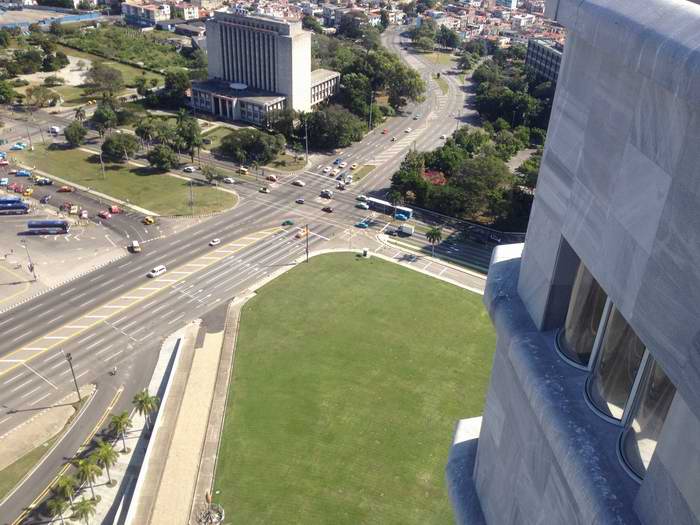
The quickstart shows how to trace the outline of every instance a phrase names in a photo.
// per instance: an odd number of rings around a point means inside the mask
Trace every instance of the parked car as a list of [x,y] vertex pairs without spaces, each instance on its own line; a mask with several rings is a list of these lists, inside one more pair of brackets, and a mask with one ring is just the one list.
[[323,170],[322,170],[324,174],[327,174],[331,172],[333,168],[331,166],[328,166],[324,167]]
[[23,196],[28,197],[32,195],[34,190],[30,187],[31,188],[26,188],[23,193]]
[[356,208],[358,208],[364,210],[369,210],[369,205],[363,202],[360,202],[356,204]]
[[353,163],[350,167],[351,170],[354,170],[358,168],[358,164],[357,163]]
[[290,226],[294,225],[294,221],[290,219],[287,219],[282,222],[282,226]]
[[47,130],[52,134],[56,134],[60,133],[61,129],[60,127],[56,126],[52,126]]
[[388,134],[389,130],[385,128],[384,130],[383,128],[382,134]]
[[356,200],[361,202],[365,202],[367,201],[367,197],[366,196],[361,194],[356,197]]
[[110,212],[105,210],[101,210],[103,211],[98,212],[98,217],[102,218],[103,219],[110,219],[112,216]]
[[355,227],[362,229],[366,229],[368,228],[368,224],[365,222],[362,221],[355,224]]
[[9,164],[9,163],[6,159],[2,158],[1,160],[0,158],[0,166],[8,166]]
[[86,209],[82,209],[80,212],[80,219],[87,220],[88,218],[88,212]]
[[45,177],[41,177],[36,180],[36,184],[40,186],[53,185],[53,181],[50,179]]
[[396,141],[398,139],[394,136],[392,136],[391,141],[392,142]]
[[259,192],[263,193],[268,194],[270,193],[270,189],[268,187],[264,186],[259,189]]
[[305,203],[305,199],[303,198],[299,198],[294,201],[298,204],[303,204]]
[[18,171],[17,169],[16,176],[19,177],[29,177],[31,176],[31,172],[28,170],[23,169],[19,169]]
[[303,181],[298,179],[294,181],[292,183],[294,186],[303,187],[307,184]]
[[448,137],[444,134],[442,134],[441,136],[440,134],[440,139],[446,140],[445,139]]
[[187,166],[183,168],[183,171],[187,173],[193,173],[195,172],[197,168],[194,166]]
[[208,138],[203,138],[202,143],[208,145],[212,144],[212,140]]
[[108,208],[108,211],[113,214],[119,214],[123,212],[123,210],[119,207],[115,205],[113,205]]
[[335,165],[336,163],[336,165],[341,163],[342,161],[342,159],[340,158],[336,158],[334,162]]
[[155,220],[153,217],[149,216],[145,216],[142,221],[145,225],[151,225],[155,224]]
[[339,163],[339,167],[342,168],[346,168],[347,166],[347,162],[343,161],[344,162]]
[[412,130],[413,129],[409,127],[405,129],[404,132],[406,133],[410,133]]
[[59,210],[64,211],[68,211],[73,207],[73,203],[69,201],[65,201],[59,206]]
[[62,193],[66,193],[73,192],[74,190],[74,188],[69,186],[62,186],[56,191]]
[[0,178],[0,186],[7,186],[9,183],[9,179],[7,178]]

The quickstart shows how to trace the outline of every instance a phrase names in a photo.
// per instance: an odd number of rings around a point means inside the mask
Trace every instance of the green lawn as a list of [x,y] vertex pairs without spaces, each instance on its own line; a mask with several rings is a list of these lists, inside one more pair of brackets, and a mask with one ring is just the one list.
[[0,471],[0,500],[2,500],[19,482],[27,473],[30,469],[34,467],[55,442],[59,435],[57,435],[47,441],[43,444],[28,453],[4,469]]
[[435,80],[443,94],[447,94],[449,90],[449,87],[447,82],[442,76],[438,78],[435,78]]
[[23,163],[64,179],[83,185],[121,200],[127,200],[136,205],[162,215],[199,214],[208,213],[232,207],[236,201],[235,195],[206,186],[193,186],[194,205],[192,209],[189,202],[190,190],[188,181],[162,174],[154,173],[149,169],[126,164],[105,163],[106,179],[103,179],[98,156],[78,149],[56,150],[49,150],[38,144],[33,152],[28,151],[12,152],[11,158],[15,158]]
[[301,170],[305,167],[305,158],[302,154],[298,161],[293,155],[289,155],[285,153],[282,153],[275,158],[272,162],[265,166],[280,171],[291,172]]
[[450,65],[455,61],[455,57],[452,53],[448,53],[439,51],[435,51],[424,55],[427,59],[437,64],[442,65]]
[[205,144],[202,149],[212,150],[219,147],[222,139],[233,131],[231,128],[224,126],[218,126],[214,128],[207,131],[203,132],[202,136],[212,141],[211,144]]
[[444,480],[444,469],[456,420],[482,413],[496,337],[479,296],[411,270],[375,258],[362,259],[350,254],[333,254],[313,258],[263,287],[243,309],[230,394],[215,482],[215,499],[225,507],[229,522],[247,524],[332,524],[425,525],[453,523]]
[[353,176],[353,182],[357,183],[377,167],[375,165],[371,165],[367,164],[369,165],[364,165],[353,171],[351,173]]

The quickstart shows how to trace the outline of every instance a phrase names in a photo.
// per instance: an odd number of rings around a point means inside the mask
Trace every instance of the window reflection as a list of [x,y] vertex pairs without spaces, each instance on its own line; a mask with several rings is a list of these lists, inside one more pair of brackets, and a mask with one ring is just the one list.
[[584,264],[580,263],[572,290],[564,328],[560,333],[558,338],[560,349],[572,360],[583,365],[587,365],[589,360],[607,297],[605,293],[595,280]]
[[600,356],[597,360],[589,386],[589,394],[595,406],[605,414],[616,419],[621,419],[643,357],[645,349],[644,345],[617,309],[613,308],[607,324],[600,350]]
[[643,477],[654,453],[667,413],[675,393],[675,387],[658,364],[654,361],[649,366],[645,367],[647,371],[636,397],[637,401],[631,417],[630,424],[624,437],[623,452],[628,465],[638,476]]

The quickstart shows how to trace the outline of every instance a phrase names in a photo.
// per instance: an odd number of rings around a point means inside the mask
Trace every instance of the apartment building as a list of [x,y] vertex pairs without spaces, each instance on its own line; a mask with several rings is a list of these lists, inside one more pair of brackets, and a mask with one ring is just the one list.
[[154,26],[159,22],[171,19],[171,9],[169,4],[146,4],[130,1],[121,3],[121,11],[126,22],[132,25],[143,26]]
[[484,300],[497,332],[496,350],[483,417],[459,421],[447,468],[448,488],[458,524],[540,524],[697,525],[700,521],[700,369],[698,320],[700,316],[700,194],[698,187],[700,120],[700,56],[696,28],[700,26],[700,4],[673,0],[547,0],[547,15],[562,23],[568,31],[529,227],[524,244],[501,246],[494,250]]
[[527,66],[533,69],[538,77],[557,83],[563,52],[563,46],[557,42],[538,39],[529,39],[525,61]]
[[181,19],[186,21],[200,19],[199,6],[192,4],[184,2],[171,4],[171,11],[173,18]]

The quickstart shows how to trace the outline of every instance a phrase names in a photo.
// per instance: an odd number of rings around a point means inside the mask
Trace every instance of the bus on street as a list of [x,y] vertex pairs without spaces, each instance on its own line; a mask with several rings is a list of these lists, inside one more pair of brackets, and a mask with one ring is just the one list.
[[35,220],[31,221],[28,221],[28,230],[33,233],[46,235],[57,234],[67,234],[70,228],[68,221],[64,220]]

